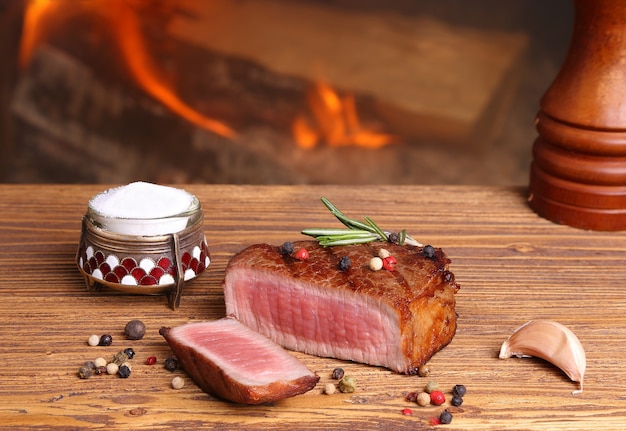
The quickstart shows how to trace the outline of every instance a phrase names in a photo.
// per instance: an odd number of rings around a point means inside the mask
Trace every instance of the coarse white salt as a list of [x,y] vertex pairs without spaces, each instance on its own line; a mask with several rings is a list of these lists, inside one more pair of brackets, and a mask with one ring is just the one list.
[[135,235],[158,235],[176,232],[185,228],[189,217],[188,211],[200,208],[195,196],[181,189],[144,182],[134,182],[127,185],[110,189],[96,195],[89,201],[89,207],[92,217],[105,229],[119,233]]
[[138,218],[145,219],[160,218],[177,215],[190,209],[194,200],[194,196],[181,189],[144,182],[136,182],[123,186],[110,189],[95,196],[91,201],[91,207],[103,216],[122,218]]

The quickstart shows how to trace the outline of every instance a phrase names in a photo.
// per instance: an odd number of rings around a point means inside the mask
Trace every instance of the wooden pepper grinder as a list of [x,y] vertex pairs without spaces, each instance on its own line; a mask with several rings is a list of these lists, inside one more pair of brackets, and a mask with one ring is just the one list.
[[575,17],[573,33],[568,53],[559,73],[541,100],[536,126],[539,135],[534,144],[529,187],[529,204],[536,213],[552,221],[584,229],[614,231],[626,229],[626,0],[573,0]]

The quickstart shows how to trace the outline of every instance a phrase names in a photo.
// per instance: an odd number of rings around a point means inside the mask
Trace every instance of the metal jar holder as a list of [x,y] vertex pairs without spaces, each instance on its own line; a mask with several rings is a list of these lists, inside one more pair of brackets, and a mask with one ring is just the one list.
[[179,307],[185,282],[194,278],[203,272],[210,263],[210,255],[207,242],[203,230],[203,212],[199,209],[189,219],[189,225],[182,230],[169,234],[149,236],[120,234],[102,228],[90,217],[89,212],[83,217],[81,237],[76,259],[77,265],[84,277],[88,290],[97,291],[104,286],[124,293],[152,295],[166,293],[170,307],[175,310]]

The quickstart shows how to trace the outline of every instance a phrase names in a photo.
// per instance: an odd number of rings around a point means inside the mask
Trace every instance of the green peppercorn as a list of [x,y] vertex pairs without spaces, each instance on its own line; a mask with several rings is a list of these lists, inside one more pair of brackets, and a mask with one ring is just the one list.
[[429,381],[426,386],[425,389],[426,392],[430,394],[432,392],[438,389],[439,388],[438,383],[433,381]]
[[84,365],[78,369],[78,376],[82,379],[87,379],[91,377],[93,375],[94,369],[88,366]]
[[339,390],[343,393],[352,393],[355,391],[356,387],[356,380],[353,376],[344,375],[344,376],[339,382]]
[[178,361],[176,357],[172,356],[172,357],[167,358],[164,363],[164,368],[169,371],[172,372],[176,370],[178,366]]
[[338,367],[339,368],[335,368],[332,373],[332,378],[336,380],[338,380],[342,379],[344,375],[344,371],[343,369]]
[[129,360],[129,358],[125,351],[120,351],[115,354],[112,359],[111,362],[116,364],[116,365],[120,366]]
[[133,319],[126,324],[125,329],[125,334],[128,339],[133,340],[138,340],[144,337],[146,330],[146,326],[142,321],[137,319]]
[[439,417],[441,424],[450,424],[452,421],[452,414],[447,410],[443,410],[445,411],[442,411]]
[[130,376],[131,372],[130,367],[127,366],[127,365],[123,365],[119,367],[118,372],[118,376],[122,378],[127,378]]

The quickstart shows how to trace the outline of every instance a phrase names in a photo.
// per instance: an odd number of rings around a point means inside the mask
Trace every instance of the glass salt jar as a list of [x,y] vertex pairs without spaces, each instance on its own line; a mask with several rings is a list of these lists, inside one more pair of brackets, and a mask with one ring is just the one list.
[[[200,202],[196,197],[183,190],[146,183],[132,183],[126,186],[107,190],[93,197],[82,220],[82,231],[76,259],[77,265],[84,277],[88,290],[98,291],[104,286],[126,293],[135,294],[166,294],[170,308],[178,308],[185,282],[195,278],[207,269],[210,263],[210,255],[203,229],[203,214]],[[149,209],[156,207],[156,211]]]

